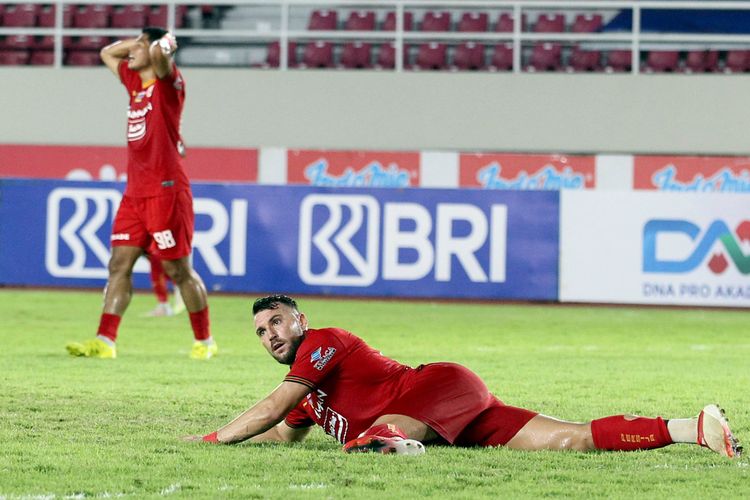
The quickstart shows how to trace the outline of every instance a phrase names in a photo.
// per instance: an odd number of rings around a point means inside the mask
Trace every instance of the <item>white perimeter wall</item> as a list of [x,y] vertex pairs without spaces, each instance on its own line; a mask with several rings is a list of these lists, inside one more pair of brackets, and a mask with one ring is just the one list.
[[[187,82],[188,99],[184,119],[184,134],[188,145],[239,147],[278,146],[342,149],[446,150],[607,153],[749,154],[750,150],[750,76],[619,75],[406,73],[379,72],[218,70],[186,68],[184,72]],[[126,96],[113,75],[104,68],[71,68],[61,69],[0,67],[0,143],[18,143],[116,145],[124,143]]]

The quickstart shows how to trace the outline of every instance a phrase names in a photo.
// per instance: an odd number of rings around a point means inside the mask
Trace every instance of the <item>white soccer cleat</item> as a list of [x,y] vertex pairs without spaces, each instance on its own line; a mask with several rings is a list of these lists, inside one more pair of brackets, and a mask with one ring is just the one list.
[[399,437],[384,437],[380,436],[366,435],[347,442],[342,449],[347,453],[363,453],[372,452],[386,454],[413,455],[420,455],[425,453],[425,447],[421,442],[411,439],[403,439]]
[[742,453],[742,447],[739,442],[733,435],[729,427],[728,422],[724,415],[724,410],[714,404],[705,406],[698,416],[698,444],[728,458],[739,458]]
[[169,303],[158,303],[153,310],[149,311],[146,315],[148,317],[164,317],[173,316],[175,313]]

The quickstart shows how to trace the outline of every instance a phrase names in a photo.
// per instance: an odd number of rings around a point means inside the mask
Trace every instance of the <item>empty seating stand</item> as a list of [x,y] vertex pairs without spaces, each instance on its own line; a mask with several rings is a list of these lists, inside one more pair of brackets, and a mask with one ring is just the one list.
[[680,56],[678,51],[661,51],[653,50],[648,53],[646,61],[642,69],[644,72],[651,73],[665,73],[679,71]]
[[716,50],[691,50],[686,53],[685,63],[683,67],[683,72],[688,73],[701,73],[718,71],[719,67],[719,52]]
[[460,43],[455,49],[453,57],[453,62],[452,69],[465,71],[474,70],[482,70],[486,68],[485,61],[485,46],[480,43],[470,41]]
[[349,69],[367,69],[372,67],[372,47],[369,43],[359,42],[351,42],[344,44],[342,49],[340,65],[342,68]]
[[462,14],[457,26],[457,31],[462,32],[485,32],[488,30],[489,16],[486,12],[467,12]]
[[302,62],[300,65],[301,68],[334,68],[333,45],[331,42],[321,41],[316,41],[307,44],[304,48]]
[[337,29],[338,25],[338,15],[337,11],[329,10],[316,10],[312,12],[308,25],[308,30],[313,30],[332,31]]
[[427,11],[422,20],[421,27],[421,31],[428,32],[445,32],[451,30],[451,16],[449,12],[445,11],[437,12],[431,11]]
[[418,48],[414,69],[421,70],[443,70],[447,68],[447,45],[443,43],[433,42],[424,44],[420,44]]
[[[386,15],[381,29],[384,31],[395,31],[397,21],[396,12],[392,11],[388,11]],[[414,14],[406,10],[403,14],[403,27],[404,31],[412,31],[414,26]]]
[[344,29],[351,31],[374,31],[376,28],[376,15],[374,11],[351,11],[345,22]]
[[494,46],[492,50],[490,64],[488,68],[491,71],[509,71],[513,69],[513,43],[502,43]]
[[[280,42],[276,41],[269,44],[267,51],[266,60],[262,67],[271,68],[278,68],[280,65],[280,56],[281,52],[280,47]],[[297,50],[297,43],[289,41],[287,47],[287,63],[288,67],[295,67],[297,64],[296,56]]]
[[140,28],[146,26],[147,12],[146,6],[142,5],[126,5],[115,8],[111,15],[111,27],[116,28]]
[[73,12],[73,26],[77,28],[105,28],[109,26],[111,13],[113,9],[112,5],[87,5],[78,6]]
[[744,73],[750,71],[750,51],[746,50],[728,50],[726,56],[724,70],[725,73]]

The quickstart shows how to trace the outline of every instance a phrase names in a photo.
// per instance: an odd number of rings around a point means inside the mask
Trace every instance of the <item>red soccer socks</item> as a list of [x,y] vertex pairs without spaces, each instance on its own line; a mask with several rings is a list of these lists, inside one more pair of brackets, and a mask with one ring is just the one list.
[[105,313],[104,312],[101,316],[97,334],[110,340],[114,343],[116,341],[119,325],[121,320],[121,316]]
[[205,308],[197,312],[190,312],[189,315],[192,328],[195,340],[199,341],[203,341],[207,340],[211,337],[209,325],[209,309],[207,305]]
[[602,450],[612,450],[631,451],[635,450],[659,448],[673,443],[664,420],[660,417],[650,418],[633,416],[617,415],[591,421],[591,430],[595,448]]

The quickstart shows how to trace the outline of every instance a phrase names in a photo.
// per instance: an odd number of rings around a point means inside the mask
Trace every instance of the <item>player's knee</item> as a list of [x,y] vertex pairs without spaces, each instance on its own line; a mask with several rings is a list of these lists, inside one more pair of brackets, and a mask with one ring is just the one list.
[[113,256],[110,260],[108,264],[108,270],[110,277],[126,277],[132,274],[132,266],[129,260],[125,258],[121,257]]
[[179,285],[191,277],[192,274],[190,266],[181,261],[165,261],[163,264],[164,270],[167,275],[173,282]]

